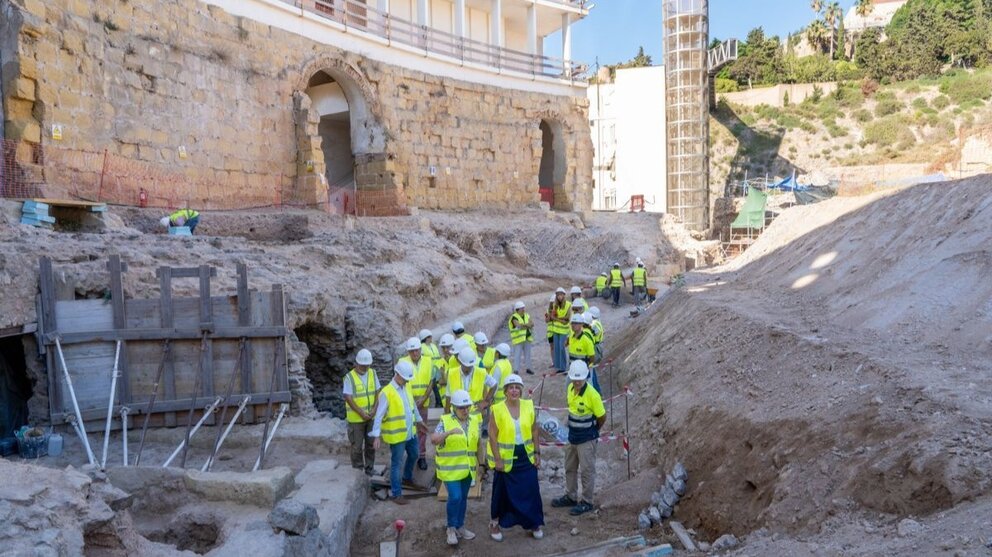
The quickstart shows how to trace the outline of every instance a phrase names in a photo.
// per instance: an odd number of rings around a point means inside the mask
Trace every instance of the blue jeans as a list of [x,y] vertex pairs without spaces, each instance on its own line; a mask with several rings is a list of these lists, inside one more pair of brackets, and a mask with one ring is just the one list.
[[[401,481],[412,481],[412,476],[414,464],[418,457],[418,443],[415,435],[408,440],[404,442],[389,445],[391,454],[390,471],[390,480],[391,496],[398,497],[402,495]],[[401,460],[402,460],[405,452],[406,457],[401,478],[400,467]]]
[[189,227],[191,235],[194,231],[199,222],[199,215],[198,215],[186,221],[184,225]]
[[445,484],[448,495],[448,499],[446,504],[447,522],[447,527],[454,528],[460,528],[464,527],[465,517],[467,510],[467,499],[471,483],[471,475],[459,481],[446,481]]
[[596,367],[590,367],[591,379],[591,384],[594,389],[602,396],[602,391],[599,384],[597,371]]

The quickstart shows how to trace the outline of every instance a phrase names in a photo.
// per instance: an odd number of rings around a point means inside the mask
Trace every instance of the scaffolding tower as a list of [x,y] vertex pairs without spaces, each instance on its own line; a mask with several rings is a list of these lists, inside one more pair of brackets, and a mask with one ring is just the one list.
[[708,122],[709,93],[708,58],[708,0],[663,0],[663,20],[667,140],[667,210],[692,230],[704,230],[709,227]]

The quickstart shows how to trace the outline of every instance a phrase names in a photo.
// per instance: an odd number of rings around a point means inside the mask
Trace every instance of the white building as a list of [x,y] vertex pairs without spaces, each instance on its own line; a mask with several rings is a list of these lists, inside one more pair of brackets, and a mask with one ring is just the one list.
[[857,14],[856,7],[851,7],[848,11],[844,18],[844,27],[847,32],[853,32],[862,31],[869,28],[885,27],[892,19],[894,15],[899,8],[906,4],[908,0],[873,0],[873,10],[864,17]]
[[591,85],[588,90],[591,136],[594,147],[593,179],[594,183],[593,210],[629,211],[632,196],[643,196],[646,211],[666,212],[666,137],[664,96],[665,80],[664,66],[618,69],[614,83]]

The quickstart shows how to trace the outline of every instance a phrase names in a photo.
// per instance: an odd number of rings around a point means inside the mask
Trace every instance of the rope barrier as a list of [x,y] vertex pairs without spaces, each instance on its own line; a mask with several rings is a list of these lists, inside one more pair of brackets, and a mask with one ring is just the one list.
[[[629,388],[625,386],[622,392],[611,397],[602,400],[604,404],[613,400],[632,395],[632,393]],[[566,411],[570,409],[567,407],[535,406],[535,409],[543,410],[548,411]]]

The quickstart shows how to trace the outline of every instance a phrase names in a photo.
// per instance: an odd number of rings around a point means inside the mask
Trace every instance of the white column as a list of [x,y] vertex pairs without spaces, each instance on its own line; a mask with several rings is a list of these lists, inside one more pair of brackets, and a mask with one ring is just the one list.
[[378,17],[384,27],[386,24],[387,16],[389,15],[390,5],[389,0],[377,0],[376,4],[376,8],[378,11]]
[[491,44],[498,46],[503,46],[503,27],[502,4],[502,0],[492,0],[491,21]]
[[571,19],[571,13],[566,13],[562,15],[562,45],[563,71],[566,75],[570,74],[570,65],[572,54]]
[[537,8],[536,3],[528,7],[527,18],[527,41],[528,53],[534,55],[538,54],[537,43],[538,39],[537,34]]
[[466,14],[466,0],[455,0],[455,19],[454,26],[456,35],[463,38],[467,37]]
[[417,0],[417,23],[421,25],[428,26],[430,25],[429,16],[429,0]]

